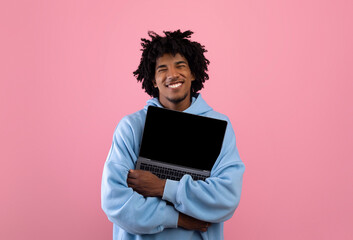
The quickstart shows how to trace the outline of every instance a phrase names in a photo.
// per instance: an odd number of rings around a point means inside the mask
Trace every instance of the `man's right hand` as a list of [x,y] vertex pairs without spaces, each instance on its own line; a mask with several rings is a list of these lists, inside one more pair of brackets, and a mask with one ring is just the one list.
[[184,228],[188,230],[197,230],[199,231],[206,232],[209,226],[211,226],[211,223],[205,222],[191,217],[179,212],[178,226]]

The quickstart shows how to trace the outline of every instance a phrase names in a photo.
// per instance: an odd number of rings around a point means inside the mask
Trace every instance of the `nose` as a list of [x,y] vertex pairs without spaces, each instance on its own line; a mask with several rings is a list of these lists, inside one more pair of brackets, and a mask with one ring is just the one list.
[[173,80],[178,78],[179,76],[179,74],[176,68],[174,67],[172,67],[168,69],[167,75],[167,79],[169,80]]

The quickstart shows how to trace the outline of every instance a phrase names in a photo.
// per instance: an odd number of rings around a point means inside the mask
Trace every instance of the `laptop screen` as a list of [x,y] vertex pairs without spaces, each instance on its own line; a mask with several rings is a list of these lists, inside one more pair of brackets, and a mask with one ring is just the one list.
[[142,157],[173,164],[199,169],[211,171],[212,168],[221,150],[222,145],[227,123],[226,121],[177,111],[170,110],[153,106],[149,106],[147,114],[143,136],[139,155]]

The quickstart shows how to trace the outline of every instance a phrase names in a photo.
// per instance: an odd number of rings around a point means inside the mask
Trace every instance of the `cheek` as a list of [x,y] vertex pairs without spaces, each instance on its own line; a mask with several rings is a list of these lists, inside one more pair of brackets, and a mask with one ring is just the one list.
[[153,80],[153,84],[155,88],[156,87],[160,85],[160,82],[158,77],[157,77]]

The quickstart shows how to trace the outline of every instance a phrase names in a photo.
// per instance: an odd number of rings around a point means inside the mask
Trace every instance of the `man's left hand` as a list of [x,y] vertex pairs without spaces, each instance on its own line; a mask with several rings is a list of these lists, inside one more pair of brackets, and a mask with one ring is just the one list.
[[129,187],[133,188],[132,189],[145,197],[162,197],[163,195],[166,180],[161,179],[159,178],[155,175],[148,171],[140,170],[130,170],[128,174],[127,182]]

